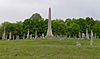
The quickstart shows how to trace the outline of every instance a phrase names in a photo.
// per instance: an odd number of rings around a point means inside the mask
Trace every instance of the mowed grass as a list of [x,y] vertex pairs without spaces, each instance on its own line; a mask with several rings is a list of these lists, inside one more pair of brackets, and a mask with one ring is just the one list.
[[[100,59],[100,40],[98,39],[94,41],[93,46],[90,46],[90,41],[88,40],[70,39],[61,40],[59,39],[41,39],[37,40],[39,39],[35,40],[37,39],[29,40],[28,39],[26,40],[2,40],[0,42],[0,59]],[[76,44],[76,42],[80,42],[81,43],[81,47],[77,47]]]

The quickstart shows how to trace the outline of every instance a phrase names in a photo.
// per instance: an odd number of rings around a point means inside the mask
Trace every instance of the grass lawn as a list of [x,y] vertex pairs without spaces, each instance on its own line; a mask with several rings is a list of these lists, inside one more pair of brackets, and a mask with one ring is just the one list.
[[[69,39],[62,40],[52,39],[46,39],[42,40],[42,39],[40,40],[13,40],[15,41],[11,40],[10,41],[6,40],[1,40],[0,43],[0,59],[100,59],[100,39],[95,40],[93,46],[88,45],[90,44],[88,40],[71,39],[67,40]],[[76,42],[80,42],[81,43],[81,47],[77,47],[76,44]]]

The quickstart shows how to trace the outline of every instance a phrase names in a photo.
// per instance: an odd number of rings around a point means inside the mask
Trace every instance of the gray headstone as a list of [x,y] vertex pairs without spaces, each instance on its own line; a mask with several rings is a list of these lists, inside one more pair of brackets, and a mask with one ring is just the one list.
[[76,46],[79,47],[81,47],[81,43],[77,42],[76,41]]
[[89,39],[89,36],[87,28],[86,31],[86,39]]
[[42,37],[44,40],[44,34],[43,32]]
[[35,38],[37,38],[37,31],[35,31]]
[[19,35],[16,35],[16,40],[20,39],[19,38]]
[[70,34],[68,38],[70,39],[70,37],[71,39]]
[[67,34],[66,33],[66,38],[68,38]]
[[97,37],[95,32],[94,35],[94,39],[98,38]]
[[93,33],[91,29],[91,36],[90,45],[93,45]]
[[31,40],[33,38],[31,33],[30,38]]
[[13,40],[15,40],[14,34],[13,36]]
[[29,31],[28,29],[27,35],[27,39],[29,39],[29,35],[30,37],[29,32]]
[[6,34],[5,39],[6,41],[8,39]]
[[9,36],[9,40],[11,40],[12,36],[11,38],[12,35],[10,31]]
[[74,38],[77,39],[77,35],[74,35]]
[[2,40],[5,40],[6,38],[5,27],[4,30],[2,37]]
[[85,39],[85,35],[86,34],[82,33],[82,39]]
[[25,39],[25,33],[23,36],[23,39]]
[[78,36],[79,36],[80,39],[81,37],[81,33],[80,31]]

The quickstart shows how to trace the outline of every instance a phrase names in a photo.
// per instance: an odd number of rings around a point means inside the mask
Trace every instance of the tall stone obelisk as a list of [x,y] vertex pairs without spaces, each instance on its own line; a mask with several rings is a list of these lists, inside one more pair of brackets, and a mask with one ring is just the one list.
[[53,37],[51,25],[51,8],[49,8],[49,12],[48,21],[48,26],[47,33],[46,37]]

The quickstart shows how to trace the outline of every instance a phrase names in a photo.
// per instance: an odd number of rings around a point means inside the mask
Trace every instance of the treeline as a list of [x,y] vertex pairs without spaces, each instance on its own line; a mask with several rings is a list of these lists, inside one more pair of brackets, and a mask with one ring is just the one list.
[[[10,35],[15,37],[13,38],[16,38],[16,35],[19,36],[20,39],[22,39],[25,34],[25,37],[27,37],[28,30],[30,35],[31,33],[34,38],[35,36],[35,34],[36,32],[38,37],[42,36],[43,33],[45,37],[47,30],[48,23],[47,25],[48,22],[46,21],[49,19],[46,19],[42,18],[40,14],[36,13],[32,15],[29,19],[25,19],[24,22],[20,21],[20,22],[13,23],[7,22],[2,23],[0,26],[0,39],[2,39],[2,36],[5,31],[5,34],[7,38],[9,37],[9,33],[13,33]],[[85,18],[74,19],[76,18],[69,19],[71,18],[65,19],[67,20],[59,19],[52,20],[52,27],[53,35],[56,36],[69,36],[73,37],[76,36],[78,37],[79,32],[82,33],[86,34],[84,33],[86,33],[86,28],[90,34],[91,30],[98,36],[96,37],[100,37],[100,21],[98,20],[94,20],[93,18],[89,17],[86,18],[84,19]]]

